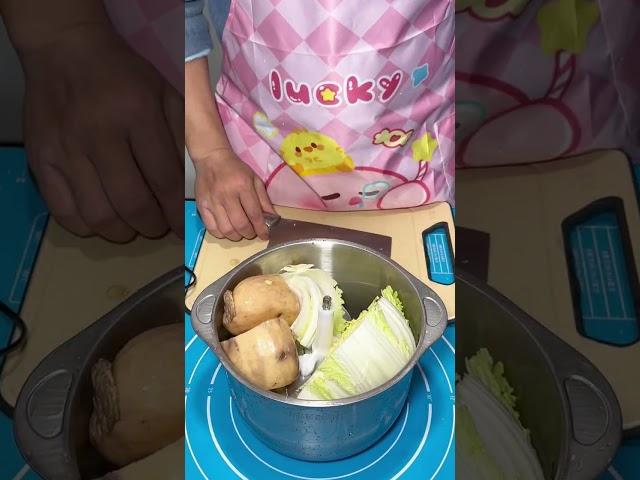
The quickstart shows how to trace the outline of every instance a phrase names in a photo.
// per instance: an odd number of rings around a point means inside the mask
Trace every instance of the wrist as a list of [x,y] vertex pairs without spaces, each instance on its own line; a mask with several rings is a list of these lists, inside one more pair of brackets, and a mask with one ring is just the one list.
[[[72,36],[85,36],[88,32],[114,30],[105,11],[101,1],[92,0],[80,2],[65,0],[58,2],[42,2],[34,0],[7,0],[3,10],[3,16],[6,23],[8,33],[13,45],[20,56],[29,55],[45,49]],[[32,13],[39,10],[38,14]]]
[[233,150],[227,138],[224,130],[216,120],[217,113],[213,110],[207,111],[204,105],[199,105],[198,109],[189,110],[187,104],[191,102],[185,102],[185,139],[188,151],[195,165],[199,163],[215,163],[224,162],[226,158],[235,157]]
[[197,170],[201,168],[219,168],[228,165],[238,160],[230,146],[221,146],[205,150],[196,151],[192,153],[192,149],[189,149],[189,153],[195,168]]

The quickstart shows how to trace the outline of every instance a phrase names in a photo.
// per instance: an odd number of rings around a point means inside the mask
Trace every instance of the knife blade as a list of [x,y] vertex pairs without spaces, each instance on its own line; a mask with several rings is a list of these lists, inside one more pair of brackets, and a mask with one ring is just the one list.
[[328,225],[283,218],[277,215],[269,214],[265,213],[265,222],[269,230],[269,247],[292,241],[314,238],[322,238],[343,240],[366,246],[383,254],[390,258],[392,241],[391,237],[364,231],[349,229]]

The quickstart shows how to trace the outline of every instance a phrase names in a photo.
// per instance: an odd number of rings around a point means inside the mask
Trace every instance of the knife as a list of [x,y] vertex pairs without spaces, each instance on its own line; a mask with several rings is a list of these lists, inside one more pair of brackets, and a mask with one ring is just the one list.
[[265,222],[269,231],[269,242],[268,247],[270,247],[292,241],[315,238],[337,239],[351,242],[366,246],[383,254],[390,258],[392,241],[391,237],[373,233],[321,224],[283,218],[276,214],[264,213]]

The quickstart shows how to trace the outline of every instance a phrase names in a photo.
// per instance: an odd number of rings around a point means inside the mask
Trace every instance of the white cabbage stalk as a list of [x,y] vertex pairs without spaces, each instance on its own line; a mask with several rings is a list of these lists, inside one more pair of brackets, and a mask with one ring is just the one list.
[[472,376],[466,375],[457,385],[457,411],[460,421],[467,424],[459,430],[461,448],[457,451],[459,472],[469,471],[474,474],[468,478],[482,480],[507,479],[530,480],[543,480],[544,476],[536,453],[529,440],[527,432],[513,415],[482,383]]
[[333,338],[333,311],[330,296],[325,296],[323,300],[323,307],[319,313],[317,332],[316,337],[312,345],[312,352],[299,356],[299,363],[300,375],[305,378],[312,374],[317,364],[323,361],[330,349]]
[[306,348],[311,347],[317,335],[318,321],[324,295],[330,296],[333,309],[333,315],[334,333],[340,334],[345,326],[343,311],[343,305],[342,292],[338,287],[336,282],[328,273],[309,264],[300,264],[285,267],[281,275],[289,287],[298,297],[300,304],[300,312],[291,327],[297,341]]
[[403,307],[397,295],[391,288],[387,286],[382,292],[382,297],[375,299],[366,311],[362,312],[357,320],[351,321],[339,339],[335,341],[328,355],[311,376],[302,386],[298,393],[298,398],[310,400],[328,400],[348,397],[372,390],[389,380],[404,368],[416,350],[415,340],[406,319],[403,315]]
[[463,404],[459,398],[456,398],[456,462],[455,469],[457,478],[465,480],[473,479],[484,480],[509,480],[493,459],[487,452],[482,440],[479,435],[467,406]]

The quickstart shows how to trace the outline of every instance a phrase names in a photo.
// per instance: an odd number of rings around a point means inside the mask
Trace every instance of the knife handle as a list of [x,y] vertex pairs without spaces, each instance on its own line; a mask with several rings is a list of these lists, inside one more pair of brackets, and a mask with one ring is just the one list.
[[279,215],[275,214],[268,213],[264,213],[264,219],[268,230],[269,230],[273,227],[279,222],[281,218]]

